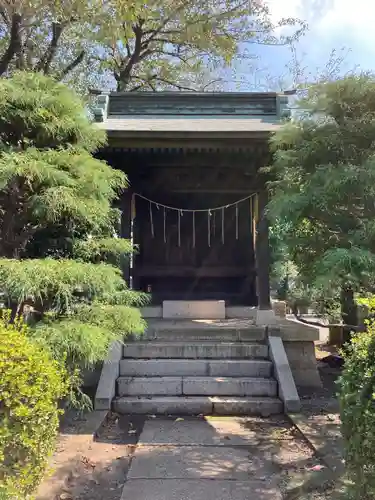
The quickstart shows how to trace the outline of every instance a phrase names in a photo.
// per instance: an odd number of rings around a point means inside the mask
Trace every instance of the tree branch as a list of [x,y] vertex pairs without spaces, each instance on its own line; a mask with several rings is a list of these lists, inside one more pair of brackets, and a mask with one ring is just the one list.
[[22,18],[21,14],[13,14],[12,18],[12,22],[9,45],[7,49],[0,61],[0,75],[4,74],[8,69],[10,63],[15,55],[20,53],[22,49],[22,46],[20,34],[20,30]]
[[85,55],[85,50],[81,50],[81,51],[75,59],[67,66],[63,69],[60,75],[59,79],[61,80],[77,67],[83,60]]
[[196,91],[194,88],[189,87],[176,83],[178,82],[169,81],[168,79],[160,77],[156,77],[156,81],[157,80],[168,85],[170,85],[174,87],[179,90]]
[[52,38],[49,46],[41,58],[36,66],[35,70],[42,72],[47,75],[49,72],[51,63],[56,54],[59,40],[62,34],[63,30],[65,26],[62,23],[54,22],[52,24]]
[[143,33],[142,28],[143,22],[141,21],[133,27],[133,31],[135,35],[135,43],[134,50],[130,58],[127,58],[128,60],[121,71],[120,71],[117,79],[119,88],[125,87],[129,80],[131,72],[133,67],[139,60],[141,54],[142,48],[142,39]]

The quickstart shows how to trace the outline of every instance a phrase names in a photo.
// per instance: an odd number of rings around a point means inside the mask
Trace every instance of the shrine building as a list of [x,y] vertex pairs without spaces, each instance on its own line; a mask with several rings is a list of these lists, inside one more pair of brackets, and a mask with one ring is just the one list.
[[125,276],[134,289],[152,293],[153,304],[160,304],[166,300],[223,300],[229,305],[257,306],[261,310],[270,310],[269,257],[268,225],[263,213],[267,200],[267,176],[261,169],[270,164],[269,138],[290,115],[287,95],[274,93],[226,93],[162,92],[116,93],[98,96],[98,104],[94,112],[96,124],[107,132],[108,145],[97,153],[99,157],[127,174],[130,186],[121,199],[122,223],[122,237],[132,239],[139,250],[133,260],[132,267],[124,270]]

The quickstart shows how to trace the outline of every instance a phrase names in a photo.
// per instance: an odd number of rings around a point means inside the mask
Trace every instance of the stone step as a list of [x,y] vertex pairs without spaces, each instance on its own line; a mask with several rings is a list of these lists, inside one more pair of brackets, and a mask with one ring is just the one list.
[[246,398],[234,397],[175,397],[171,396],[165,397],[121,397],[114,400],[113,405],[113,410],[118,413],[122,414],[163,415],[181,415],[185,416],[192,415],[254,415],[267,417],[273,414],[279,414],[283,412],[283,403],[277,398],[260,398],[250,397]]
[[269,378],[237,377],[119,377],[117,383],[117,395],[122,396],[224,396],[249,397],[247,396],[272,397],[277,397],[277,381]]
[[156,359],[160,358],[169,359],[244,359],[249,358],[268,359],[268,346],[264,344],[226,343],[198,342],[189,343],[183,342],[135,342],[124,345],[123,356],[125,358]]
[[183,341],[187,342],[196,341],[234,342],[251,342],[264,341],[266,337],[266,331],[264,326],[257,326],[247,326],[243,328],[229,327],[218,327],[212,326],[209,328],[204,327],[198,328],[176,328],[172,326],[169,328],[153,328],[151,325],[142,336],[142,341],[150,340],[157,341]]
[[271,376],[272,368],[272,362],[267,360],[213,360],[191,359],[154,359],[150,360],[140,359],[123,359],[120,363],[120,375],[129,377],[140,376],[146,377],[165,376],[210,376],[233,377],[261,377],[266,378]]

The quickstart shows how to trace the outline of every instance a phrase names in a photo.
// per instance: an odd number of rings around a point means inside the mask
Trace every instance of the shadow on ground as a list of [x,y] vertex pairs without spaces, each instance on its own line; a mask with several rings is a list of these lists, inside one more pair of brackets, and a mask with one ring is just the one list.
[[[325,468],[320,460],[284,415],[268,418],[243,418],[233,419],[224,417],[194,418],[162,418],[136,419],[112,415],[101,427],[95,440],[84,439],[85,424],[78,420],[65,427],[52,466],[55,470],[52,476],[46,480],[40,489],[36,500],[145,500],[149,497],[120,499],[130,469],[129,480],[140,482],[151,478],[160,479],[197,479],[207,481],[227,479],[238,482],[238,488],[246,488],[246,480],[277,486],[284,494],[309,480],[312,474],[318,475]],[[135,446],[143,429],[145,437],[134,458]],[[214,499],[221,500],[219,492]],[[307,499],[303,495],[294,498]],[[249,492],[249,500],[254,492]]]

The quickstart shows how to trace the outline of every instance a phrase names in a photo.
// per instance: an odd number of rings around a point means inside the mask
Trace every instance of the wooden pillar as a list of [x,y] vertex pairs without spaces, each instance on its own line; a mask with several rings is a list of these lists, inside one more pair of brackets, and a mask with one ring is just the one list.
[[[121,238],[129,240],[131,239],[132,208],[132,194],[128,189],[121,195]],[[126,282],[130,287],[130,255],[129,259],[124,263],[122,268],[123,272],[123,277]]]
[[269,230],[268,221],[265,215],[265,210],[268,200],[268,195],[266,190],[259,192],[255,199],[254,215],[255,223],[255,256],[257,280],[258,309],[267,310],[271,309],[270,292],[270,260],[269,237]]

